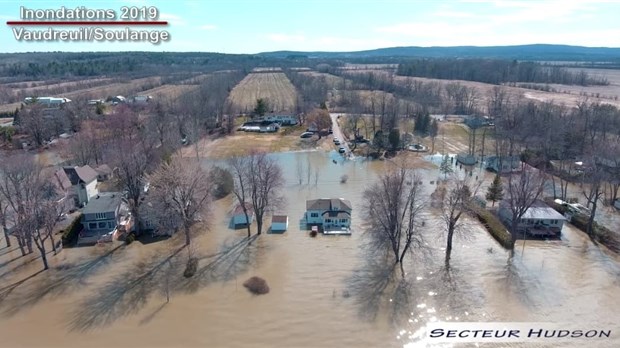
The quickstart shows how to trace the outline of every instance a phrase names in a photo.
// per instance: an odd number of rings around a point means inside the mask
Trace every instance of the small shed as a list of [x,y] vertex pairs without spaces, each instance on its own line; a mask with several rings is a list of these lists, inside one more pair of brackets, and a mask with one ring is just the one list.
[[251,204],[246,202],[244,204],[248,213],[248,217],[246,218],[242,205],[240,203],[234,208],[232,222],[234,228],[239,228],[246,227],[247,225],[252,223],[254,218],[253,207]]
[[272,217],[271,232],[274,233],[282,233],[286,231],[288,227],[288,216],[286,215],[273,215]]

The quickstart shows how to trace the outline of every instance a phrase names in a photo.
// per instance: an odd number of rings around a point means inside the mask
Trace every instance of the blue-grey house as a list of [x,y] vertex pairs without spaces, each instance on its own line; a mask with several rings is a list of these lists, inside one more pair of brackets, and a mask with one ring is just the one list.
[[83,229],[79,236],[78,243],[92,243],[101,240],[111,240],[115,237],[117,232],[125,232],[131,230],[129,215],[126,207],[122,201],[121,194],[117,192],[110,192],[106,193],[100,193],[91,199],[87,206],[83,209],[81,221],[83,226]]

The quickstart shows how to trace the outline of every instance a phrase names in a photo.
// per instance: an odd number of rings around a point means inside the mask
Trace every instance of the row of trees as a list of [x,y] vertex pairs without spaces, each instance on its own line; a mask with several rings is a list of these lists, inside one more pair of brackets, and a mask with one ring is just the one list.
[[21,154],[3,158],[0,165],[0,218],[7,246],[11,247],[11,239],[9,235],[9,230],[16,240],[22,255],[33,253],[33,243],[40,254],[44,269],[48,269],[47,251],[50,246],[56,255],[57,250],[57,244],[54,238],[53,232],[61,215],[65,210],[67,204],[72,204],[66,195],[55,185],[52,172],[44,170],[35,160],[32,156]]
[[397,71],[398,75],[454,80],[462,80],[475,81],[494,84],[499,84],[510,82],[552,83],[583,86],[592,85],[608,85],[607,79],[593,78],[583,71],[573,73],[563,68],[556,66],[547,66],[534,62],[523,62],[504,60],[478,59],[418,59],[399,64]]

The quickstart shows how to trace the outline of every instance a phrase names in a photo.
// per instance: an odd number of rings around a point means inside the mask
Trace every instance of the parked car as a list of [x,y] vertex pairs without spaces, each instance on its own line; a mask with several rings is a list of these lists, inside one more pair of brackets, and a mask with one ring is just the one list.
[[328,132],[329,134],[333,134],[333,132],[332,128],[329,128]]
[[334,143],[339,142],[339,139],[335,137],[334,136],[333,141]]
[[309,132],[305,132],[300,135],[300,138],[311,138],[314,134],[315,133]]
[[334,141],[334,144],[338,146],[339,145],[341,144],[340,141],[336,141],[338,140]]
[[338,151],[339,153],[344,154],[346,151],[347,150],[343,147],[340,147]]

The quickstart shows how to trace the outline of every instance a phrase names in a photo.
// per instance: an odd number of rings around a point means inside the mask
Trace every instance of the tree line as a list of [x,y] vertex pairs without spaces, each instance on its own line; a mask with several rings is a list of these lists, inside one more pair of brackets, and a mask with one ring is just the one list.
[[400,63],[397,70],[397,75],[453,80],[463,80],[497,84],[512,82],[549,83],[586,86],[591,85],[609,85],[607,79],[591,77],[584,71],[573,73],[561,67],[544,65],[536,62],[526,62],[503,60],[481,59],[417,59],[411,61]]

